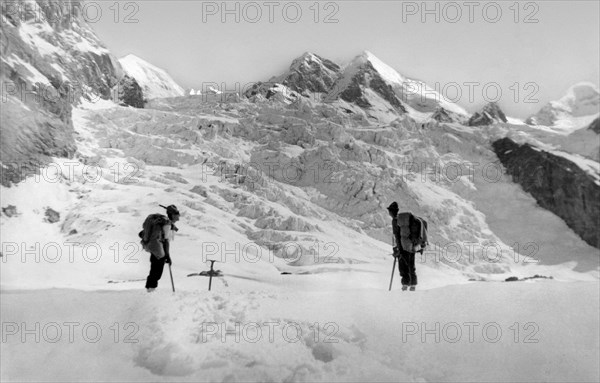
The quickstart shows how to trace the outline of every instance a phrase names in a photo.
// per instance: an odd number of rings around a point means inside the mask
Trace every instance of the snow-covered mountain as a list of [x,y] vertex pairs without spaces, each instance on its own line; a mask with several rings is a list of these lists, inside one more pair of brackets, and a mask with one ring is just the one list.
[[[254,97],[258,94],[267,99],[276,94],[286,94],[279,97],[291,102],[297,98],[292,92],[315,101],[333,104],[345,110],[354,117],[372,121],[391,122],[406,112],[417,120],[423,120],[442,110],[446,111],[453,115],[452,119],[463,120],[470,115],[461,107],[451,102],[423,82],[411,79],[402,75],[366,50],[343,67],[316,54],[308,52],[295,59],[285,73],[271,78],[268,82],[258,83],[245,93],[247,97]],[[445,119],[451,117],[446,113]],[[438,114],[436,119],[442,117]]]
[[147,99],[184,96],[185,92],[183,88],[175,82],[167,72],[132,54],[119,59],[120,64],[128,75],[134,78],[143,89],[146,99]]
[[551,101],[535,114],[526,119],[526,123],[532,125],[540,125],[550,127],[556,131],[563,132],[567,134],[590,124],[600,113],[600,91],[596,85],[588,82],[581,82],[570,87],[562,98],[556,101]]
[[339,75],[339,66],[331,61],[309,52],[307,52],[294,60],[287,71],[277,76],[273,76],[269,81],[256,83],[244,93],[245,97],[255,101],[275,99],[289,104],[296,101],[301,97],[305,97],[314,101],[320,101],[323,97],[329,91]]
[[333,62],[310,52],[306,52],[301,56],[295,59],[290,66],[287,72],[275,77],[271,78],[269,82],[281,83],[296,92],[307,95],[316,93],[321,94],[329,92],[340,73],[340,67]]
[[[222,102],[225,92],[210,88],[200,97],[155,97],[151,93],[166,90],[182,95],[162,70],[134,58],[136,70],[125,70],[143,86],[157,80],[160,89],[147,88],[149,101],[143,109],[121,106],[108,99],[124,72],[83,21],[67,26],[52,13],[53,24],[10,18],[3,13],[2,35],[11,32],[9,56],[2,58],[2,80],[47,81],[60,91],[59,72],[92,84],[78,100],[37,104],[11,95],[2,107],[2,184],[0,191],[2,249],[0,271],[3,336],[0,353],[3,381],[73,381],[85,376],[93,381],[368,381],[565,380],[598,381],[599,244],[597,217],[600,186],[599,162],[557,149],[549,140],[559,134],[543,127],[511,123],[497,105],[487,105],[470,119],[462,108],[436,96],[424,83],[408,79],[366,51],[343,67],[310,52],[293,61],[287,72],[249,90],[245,98]],[[387,292],[392,262],[391,220],[386,209],[392,201],[428,221],[430,244],[417,262],[418,291],[401,293],[397,278]],[[152,295],[143,289],[150,256],[140,248],[138,234],[146,215],[164,211],[158,205],[177,204],[182,215],[171,251],[173,263]],[[91,331],[69,343],[70,328],[64,328],[60,342],[46,341],[58,325],[76,322],[100,327],[104,335],[98,343],[89,342]],[[40,176],[8,177],[9,161],[37,166]],[[210,258],[224,275],[212,279],[212,292],[205,291],[208,280],[194,274],[207,269]],[[31,332],[15,333],[15,326],[24,325],[25,329],[42,328],[45,342],[34,342]],[[570,113],[588,113],[579,91]],[[407,325],[426,326],[414,338],[407,339]],[[57,49],[66,49],[69,41],[75,43],[61,64]],[[496,342],[489,342],[492,332],[505,334]],[[488,363],[502,351],[504,363]],[[53,2],[36,1],[51,13]],[[22,368],[29,363],[48,366],[43,369]],[[597,121],[585,131],[598,135]],[[262,337],[247,341],[258,327]],[[170,270],[177,290],[170,293]],[[464,336],[455,342],[456,325]],[[49,164],[35,164],[41,154]],[[25,35],[21,28],[41,31]]]
[[328,95],[329,99],[341,98],[345,101],[373,110],[376,114],[387,114],[392,111],[403,113],[412,111],[413,114],[426,113],[431,114],[441,107],[452,112],[465,116],[469,114],[461,107],[445,99],[442,95],[430,88],[423,82],[405,77],[383,62],[370,52],[365,51],[354,59],[343,68],[340,75],[333,86]]
[[509,119],[513,129],[521,134],[520,140],[524,140],[535,146],[545,146],[549,149],[557,149],[582,156],[596,161],[600,161],[600,138],[598,130],[593,128],[600,117],[600,94],[596,85],[585,82],[571,86],[564,96],[557,101],[553,101],[544,106],[540,111],[526,120],[526,124],[519,123],[513,119]]

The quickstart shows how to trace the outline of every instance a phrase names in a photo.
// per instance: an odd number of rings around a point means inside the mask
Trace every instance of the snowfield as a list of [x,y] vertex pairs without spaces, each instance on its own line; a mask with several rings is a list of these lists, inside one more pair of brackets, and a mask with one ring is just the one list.
[[384,278],[381,288],[363,288],[353,272],[346,276],[356,281],[355,287],[317,292],[318,278],[313,276],[298,277],[293,289],[265,283],[258,286],[236,277],[214,281],[214,291],[205,291],[206,279],[190,278],[179,282],[179,292],[171,293],[165,284],[151,296],[140,289],[87,291],[61,289],[2,292],[3,349],[2,361],[2,380],[105,381],[395,381],[550,381],[598,381],[599,299],[598,284],[594,282],[471,283],[408,293],[386,291]]
[[[2,249],[0,276],[3,381],[488,381],[599,381],[599,305],[598,250],[587,245],[557,217],[535,205],[535,201],[505,176],[493,183],[480,177],[462,177],[459,183],[424,177],[420,174],[393,173],[407,162],[442,166],[449,163],[490,162],[495,159],[475,130],[449,124],[423,133],[408,120],[385,126],[351,122],[342,132],[330,109],[271,103],[202,104],[190,97],[154,103],[152,109],[121,108],[109,102],[85,103],[72,111],[79,156],[71,160],[60,159],[19,185],[1,190],[2,207],[16,206],[16,214],[1,215]],[[429,219],[431,248],[417,261],[418,291],[402,293],[397,270],[392,291],[387,291],[392,266],[389,219],[373,200],[383,194],[411,210]],[[149,269],[148,254],[141,250],[137,236],[146,215],[161,211],[157,204],[177,204],[182,214],[172,252],[176,293],[172,292],[167,268],[156,292],[149,294],[142,288]],[[271,161],[319,170],[296,178],[275,172],[269,177],[242,165],[250,162],[263,166]],[[224,275],[213,279],[210,293],[206,277],[187,275],[207,270],[210,258]],[[346,163],[334,170],[318,166],[323,160]],[[506,277],[527,278],[536,275],[543,277],[508,283]]]

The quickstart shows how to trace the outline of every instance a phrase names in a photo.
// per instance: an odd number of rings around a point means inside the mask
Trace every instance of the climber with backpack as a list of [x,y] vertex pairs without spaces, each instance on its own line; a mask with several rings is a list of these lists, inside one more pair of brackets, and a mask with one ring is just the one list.
[[[427,245],[427,222],[423,219],[414,215],[410,212],[399,213],[399,207],[397,202],[393,202],[387,209],[392,219],[393,237],[395,244],[393,249],[394,261],[394,268],[397,260],[402,284],[402,290],[416,291],[417,279],[415,264],[415,253],[422,253]],[[393,275],[394,270],[392,270],[392,279]]]
[[[157,287],[163,272],[165,263],[170,267],[172,263],[170,255],[170,243],[174,238],[174,233],[179,230],[174,224],[179,220],[180,214],[175,205],[164,206],[158,205],[166,209],[167,216],[160,214],[150,214],[145,220],[143,224],[143,229],[139,234],[141,246],[150,253],[150,261],[151,265],[149,274],[146,281],[146,288],[148,292],[154,291]],[[172,287],[174,292],[174,286],[171,274]]]

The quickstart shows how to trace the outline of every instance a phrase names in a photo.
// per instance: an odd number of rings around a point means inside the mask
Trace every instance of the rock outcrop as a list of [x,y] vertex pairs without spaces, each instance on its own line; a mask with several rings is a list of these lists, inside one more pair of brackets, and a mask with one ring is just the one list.
[[26,2],[10,2],[2,6],[0,37],[2,56],[0,64],[0,78],[6,91],[0,116],[1,131],[0,150],[3,165],[0,182],[5,185],[20,181],[26,174],[30,174],[51,157],[72,157],[75,152],[71,114],[72,106],[83,98],[93,102],[101,98],[110,99],[112,90],[122,76],[122,70],[116,58],[105,48],[86,21],[82,9],[82,2],[68,0],[37,0]]
[[600,182],[598,176],[588,173],[575,163],[564,157],[537,148],[527,143],[520,145],[508,138],[504,138],[494,142],[492,146],[498,157],[514,181],[518,183],[535,198],[540,206],[551,211],[560,217],[584,240],[593,247],[600,248],[600,234],[598,230],[600,213]]
[[325,93],[329,91],[333,85],[340,71],[340,66],[329,60],[312,53],[308,52],[293,61],[288,71],[282,75],[274,77],[269,81],[280,83],[301,94],[309,92],[314,93]]
[[478,126],[491,125],[495,123],[502,122],[506,124],[507,120],[506,116],[499,106],[494,102],[486,104],[481,111],[474,114],[471,117],[468,121],[468,126]]

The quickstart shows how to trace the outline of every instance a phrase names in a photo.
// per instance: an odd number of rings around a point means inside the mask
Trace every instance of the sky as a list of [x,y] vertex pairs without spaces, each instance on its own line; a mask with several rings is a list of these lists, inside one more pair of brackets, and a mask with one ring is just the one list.
[[524,118],[534,113],[550,100],[559,99],[571,85],[583,81],[599,84],[600,30],[600,1],[455,1],[424,2],[418,1],[265,1],[247,2],[143,0],[145,1],[98,1],[101,12],[89,7],[87,19],[101,39],[117,57],[134,54],[165,70],[184,88],[202,88],[205,83],[218,83],[223,88],[232,90],[257,81],[264,81],[285,71],[293,59],[308,51],[343,65],[366,49],[405,76],[421,80],[471,112],[476,111],[489,101],[497,101],[509,116]]

